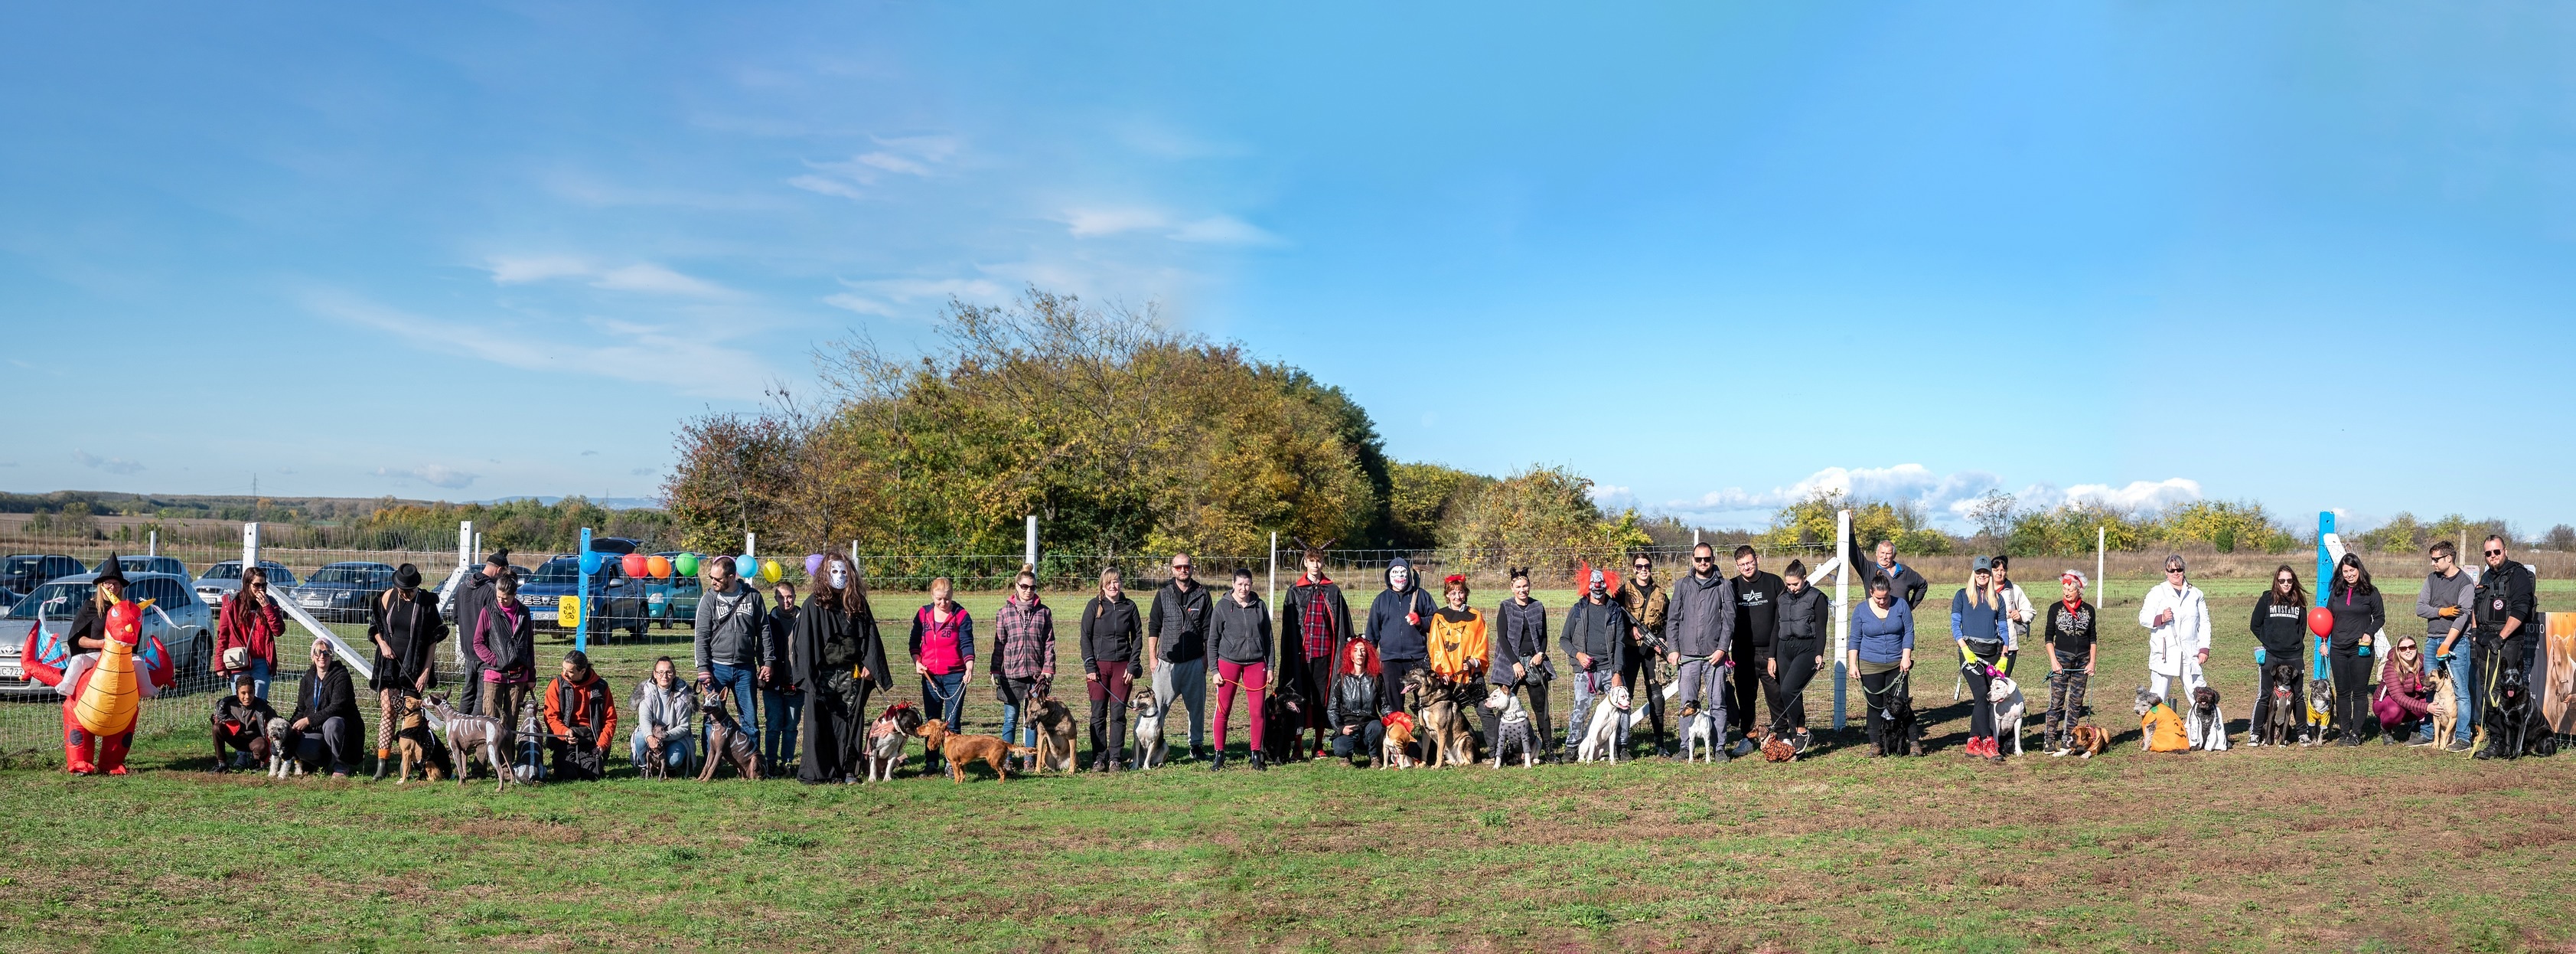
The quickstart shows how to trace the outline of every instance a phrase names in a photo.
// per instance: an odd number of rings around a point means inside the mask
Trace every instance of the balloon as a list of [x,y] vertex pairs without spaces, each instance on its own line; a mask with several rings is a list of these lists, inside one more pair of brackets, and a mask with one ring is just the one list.
[[760,567],[760,575],[762,583],[774,583],[783,577],[783,567],[778,561],[769,560],[762,563]]
[[673,570],[673,564],[669,558],[655,554],[647,559],[647,570],[653,578],[660,579],[669,577]]
[[641,554],[630,553],[620,556],[620,566],[627,577],[643,577],[649,570],[649,558]]
[[579,566],[583,573],[595,575],[599,572],[604,561],[604,555],[595,551],[586,551],[579,556]]
[[825,557],[821,554],[809,554],[805,559],[804,563],[806,576],[810,578],[818,574]]
[[700,558],[697,554],[684,552],[672,561],[673,571],[683,576],[698,576],[700,565]]
[[2320,637],[2329,636],[2333,630],[2334,618],[2332,611],[2325,607],[2313,607],[2308,610],[2307,623],[2311,632]]

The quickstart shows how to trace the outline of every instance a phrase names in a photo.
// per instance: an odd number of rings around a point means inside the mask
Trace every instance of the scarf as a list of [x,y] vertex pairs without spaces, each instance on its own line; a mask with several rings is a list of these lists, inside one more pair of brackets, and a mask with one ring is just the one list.
[[[1335,637],[1333,615],[1327,602],[1319,591],[1305,594],[1300,620],[1300,629],[1307,659],[1325,658],[1333,653]],[[1329,578],[1302,578],[1296,587],[1301,590],[1311,590],[1317,587],[1328,587],[1333,585]]]

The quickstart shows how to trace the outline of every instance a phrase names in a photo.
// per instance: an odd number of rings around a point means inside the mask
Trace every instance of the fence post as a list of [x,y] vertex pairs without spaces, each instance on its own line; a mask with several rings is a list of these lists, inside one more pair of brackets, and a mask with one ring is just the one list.
[[[757,564],[755,551],[756,533],[746,531],[742,555],[746,558],[753,558],[755,568]],[[737,577],[741,574],[737,565]],[[752,575],[757,576],[756,572]],[[585,550],[587,545],[585,541]]]
[[1276,562],[1278,546],[1278,535],[1275,531],[1270,534],[1268,562],[1268,605],[1275,607],[1277,603],[1276,586]]
[[598,608],[591,596],[591,575],[588,563],[592,545],[593,528],[582,527],[579,536],[579,555],[576,559],[580,572],[576,599],[580,610],[575,631],[576,650],[586,652],[587,635]]
[[258,566],[259,539],[259,521],[246,521],[243,526],[242,551],[242,566],[245,573],[251,568]]
[[470,570],[474,564],[473,556],[475,549],[476,536],[473,529],[473,521],[460,521],[458,561],[460,567]]
[[1835,731],[1844,730],[1847,719],[1847,683],[1849,677],[1842,648],[1848,644],[1850,619],[1848,592],[1851,575],[1851,510],[1845,509],[1837,513],[1837,570],[1834,602],[1833,645],[1828,647],[1833,657],[1833,682],[1834,698],[1832,726]]
[[1038,557],[1038,517],[1033,514],[1026,516],[1025,535],[1024,563],[1034,574]]
[[157,556],[157,529],[148,531],[149,537],[147,548],[147,556]]

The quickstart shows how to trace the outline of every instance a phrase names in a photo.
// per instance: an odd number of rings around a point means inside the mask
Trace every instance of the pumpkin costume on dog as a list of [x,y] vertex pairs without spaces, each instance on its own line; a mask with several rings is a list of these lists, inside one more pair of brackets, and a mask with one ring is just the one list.
[[2166,703],[2160,700],[2141,719],[2142,729],[2147,736],[2146,747],[2150,752],[2189,752],[2192,747],[2183,718]]

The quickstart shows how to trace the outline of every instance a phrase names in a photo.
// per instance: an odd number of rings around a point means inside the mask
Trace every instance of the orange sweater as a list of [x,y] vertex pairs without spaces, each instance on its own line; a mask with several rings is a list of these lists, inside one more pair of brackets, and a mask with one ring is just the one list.
[[[1491,646],[1485,620],[1480,612],[1472,608],[1455,612],[1444,607],[1432,614],[1428,636],[1429,667],[1435,674],[1454,682],[1463,682],[1482,672],[1491,655]],[[1476,668],[1470,671],[1471,662]]]
[[2176,752],[2189,751],[2191,747],[2183,719],[2168,706],[2160,703],[2141,718],[2142,728],[2148,735],[2148,750],[2154,752]]

